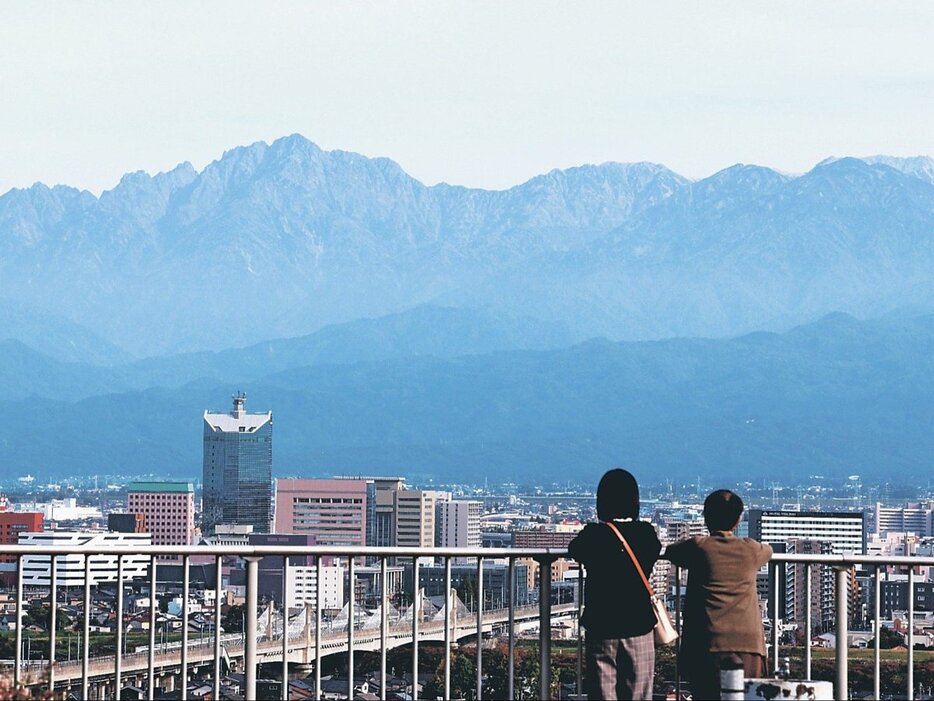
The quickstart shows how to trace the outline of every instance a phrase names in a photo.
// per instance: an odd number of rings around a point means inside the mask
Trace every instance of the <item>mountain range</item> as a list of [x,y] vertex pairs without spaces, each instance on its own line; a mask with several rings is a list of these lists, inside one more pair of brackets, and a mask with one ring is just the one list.
[[613,340],[657,339],[677,336],[727,337],[762,329],[784,330],[837,310],[868,318],[908,305],[934,310],[934,170],[931,159],[828,159],[804,175],[792,176],[757,166],[738,165],[694,182],[660,165],[608,163],[554,171],[502,192],[420,183],[388,159],[321,149],[298,134],[274,141],[232,149],[199,172],[186,162],[166,174],[132,173],[99,197],[70,187],[37,185],[0,195],[0,298],[13,307],[66,319],[107,344],[108,350],[42,348],[61,361],[121,362],[128,355],[143,357],[244,346],[275,338],[304,336],[332,324],[395,314],[423,305],[469,309],[563,325],[578,340],[602,335]]
[[[867,322],[839,313],[783,333],[759,332],[731,339],[673,339],[625,343],[598,339],[562,347],[553,329],[540,329],[538,349],[495,350],[515,340],[497,333],[495,318],[465,319],[429,307],[409,316],[327,329],[306,338],[220,354],[216,374],[201,376],[198,368],[213,367],[199,356],[180,356],[176,365],[131,364],[112,368],[55,361],[52,374],[48,359],[22,345],[0,345],[4,369],[18,357],[15,374],[34,385],[0,400],[0,461],[7,475],[31,473],[42,479],[94,474],[198,477],[201,465],[201,412],[226,409],[234,389],[248,393],[248,410],[274,412],[274,471],[277,475],[402,474],[414,481],[590,481],[611,465],[624,465],[650,483],[698,476],[725,481],[792,480],[816,473],[830,477],[860,474],[866,479],[929,480],[934,436],[934,316],[895,315]],[[477,331],[466,355],[442,355],[443,338],[471,326]],[[441,346],[411,347],[412,328],[429,322]],[[334,338],[351,351],[342,359],[327,346]]]

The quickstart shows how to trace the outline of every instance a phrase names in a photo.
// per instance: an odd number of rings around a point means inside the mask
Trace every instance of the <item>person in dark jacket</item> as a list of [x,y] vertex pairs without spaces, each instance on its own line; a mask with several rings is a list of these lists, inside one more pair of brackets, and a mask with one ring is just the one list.
[[694,699],[720,699],[720,669],[742,667],[746,678],[764,677],[766,648],[761,615],[758,603],[756,580],[758,571],[772,556],[771,546],[748,538],[738,538],[732,532],[738,524],[744,508],[741,498],[730,490],[718,490],[708,495],[704,505],[704,517],[710,536],[688,539],[666,547],[666,556],[673,564],[688,569],[688,580],[679,663],[683,673],[690,681]]
[[653,632],[656,622],[648,592],[630,557],[609,524],[613,523],[629,544],[647,577],[649,578],[662,546],[652,524],[638,520],[640,504],[638,486],[632,474],[622,469],[612,469],[601,478],[597,491],[597,515],[600,522],[587,524],[568,546],[571,556],[586,568],[585,605],[581,623],[586,630],[586,685],[589,699],[652,699],[655,658]]

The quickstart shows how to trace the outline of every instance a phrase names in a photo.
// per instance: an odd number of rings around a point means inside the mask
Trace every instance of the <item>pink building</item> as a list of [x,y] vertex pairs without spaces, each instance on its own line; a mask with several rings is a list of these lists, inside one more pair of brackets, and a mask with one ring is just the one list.
[[189,545],[193,544],[194,524],[194,492],[192,484],[187,482],[134,482],[129,485],[127,502],[129,513],[144,514],[147,532],[152,534],[152,545]]
[[313,535],[317,545],[343,546],[363,546],[367,544],[367,523],[368,489],[373,484],[370,479],[278,479],[276,491],[275,532],[279,534]]

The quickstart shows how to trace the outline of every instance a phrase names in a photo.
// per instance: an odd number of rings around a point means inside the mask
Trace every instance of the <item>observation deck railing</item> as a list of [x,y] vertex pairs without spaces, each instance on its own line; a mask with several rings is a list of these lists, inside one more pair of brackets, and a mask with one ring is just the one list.
[[[451,698],[451,650],[455,637],[464,637],[463,620],[455,628],[452,600],[452,560],[467,558],[475,560],[476,592],[484,592],[484,561],[506,560],[506,605],[497,612],[484,607],[484,596],[478,596],[474,612],[476,647],[474,699],[483,698],[483,633],[494,618],[504,624],[507,641],[507,697],[516,698],[516,611],[529,615],[516,600],[516,566],[518,559],[533,559],[547,575],[556,559],[568,556],[565,549],[342,547],[318,546],[91,546],[69,547],[16,545],[0,547],[0,554],[16,558],[15,654],[5,665],[17,684],[37,684],[58,690],[67,682],[80,688],[80,697],[88,700],[92,681],[105,678],[117,696],[131,661],[146,669],[148,698],[154,698],[156,668],[178,667],[183,699],[187,697],[189,668],[208,658],[213,664],[213,698],[220,699],[222,647],[231,644],[231,636],[221,633],[222,597],[214,596],[213,631],[208,643],[192,644],[189,632],[192,558],[213,558],[216,595],[223,590],[224,559],[243,559],[246,575],[243,643],[245,698],[256,698],[258,662],[268,658],[269,643],[258,640],[259,561],[268,556],[283,558],[281,611],[285,611],[281,644],[283,699],[288,699],[290,654],[303,645],[314,649],[314,688],[317,698],[322,698],[322,656],[333,651],[336,634],[326,634],[322,617],[322,558],[339,558],[346,563],[350,592],[354,594],[359,560],[379,563],[379,578],[379,694],[387,698],[387,648],[412,641],[411,661],[413,698],[418,687],[419,645],[431,625],[420,613],[421,595],[414,595],[410,633],[400,643],[400,624],[388,621],[388,562],[404,561],[412,567],[415,593],[419,592],[420,568],[424,560],[443,561],[445,582],[443,695]],[[914,698],[914,568],[934,566],[933,557],[886,557],[847,555],[775,554],[768,566],[771,615],[769,661],[776,670],[782,657],[778,574],[783,564],[804,566],[804,677],[812,677],[812,567],[833,568],[836,654],[835,695],[845,699],[848,692],[848,635],[851,571],[856,567],[868,568],[874,581],[873,621],[874,637],[874,699],[880,695],[880,595],[883,570],[891,566],[908,568],[907,699]],[[98,554],[116,559],[113,583],[124,580],[124,559],[134,556],[149,558],[149,640],[143,665],[139,654],[90,658],[93,564]],[[71,678],[62,660],[56,660],[57,605],[50,605],[48,657],[37,663],[23,658],[24,580],[23,559],[44,556],[49,569],[47,590],[50,604],[58,601],[59,575],[56,559],[66,555],[84,557],[80,668]],[[288,634],[288,610],[296,600],[288,585],[289,557],[313,558],[316,577],[314,643]],[[181,595],[181,645],[167,650],[157,644],[158,574],[166,556],[180,559],[182,570]],[[551,576],[539,576],[538,598],[540,690],[551,691],[551,622],[556,614],[580,615],[583,599],[583,578],[578,577],[574,604],[554,604]],[[348,656],[347,696],[355,696],[354,654],[364,635],[356,625],[348,625],[341,648]],[[675,587],[671,598],[676,625],[681,626],[682,574],[673,567]],[[575,692],[583,699],[583,636],[578,632]],[[114,651],[123,650],[125,625],[119,612],[113,635]],[[140,580],[126,580],[125,586],[116,586],[115,611],[123,612],[126,586]],[[347,596],[347,621],[356,621],[356,595]],[[675,678],[677,698],[681,697],[680,674]]]

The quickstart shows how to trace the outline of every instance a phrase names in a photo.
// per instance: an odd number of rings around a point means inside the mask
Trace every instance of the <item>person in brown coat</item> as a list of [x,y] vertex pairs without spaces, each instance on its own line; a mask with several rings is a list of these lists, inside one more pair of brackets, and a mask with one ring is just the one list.
[[711,535],[687,539],[666,548],[665,556],[674,564],[689,570],[679,662],[682,673],[690,682],[694,699],[720,699],[720,668],[743,668],[745,678],[762,677],[765,673],[765,640],[756,587],[757,572],[772,556],[772,547],[749,538],[737,538],[733,532],[740,520],[744,506],[739,496],[728,490],[717,490],[707,497],[704,504],[704,520]]

